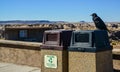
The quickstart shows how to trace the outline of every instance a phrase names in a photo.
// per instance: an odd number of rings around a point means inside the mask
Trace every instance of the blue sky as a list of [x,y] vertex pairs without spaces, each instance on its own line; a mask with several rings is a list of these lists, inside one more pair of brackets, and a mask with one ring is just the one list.
[[43,20],[60,21],[65,21],[74,22],[83,21],[91,22],[92,20],[91,16],[89,15],[95,12],[96,13],[106,22],[120,22],[120,0],[0,0],[0,21],[4,20]]

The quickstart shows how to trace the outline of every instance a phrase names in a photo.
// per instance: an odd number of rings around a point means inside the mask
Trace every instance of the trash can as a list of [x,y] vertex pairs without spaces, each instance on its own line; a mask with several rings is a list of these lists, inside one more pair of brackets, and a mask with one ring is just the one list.
[[69,72],[113,72],[113,68],[112,55],[112,46],[110,46],[110,43],[108,37],[107,31],[101,30],[87,30],[89,31],[85,30],[87,31],[73,31],[71,38],[71,43],[68,49],[69,53]]
[[71,30],[47,30],[49,31],[45,31],[44,36],[43,44],[41,48],[41,58],[42,60],[41,65],[42,63],[41,68],[41,72],[68,72],[68,50],[67,52],[68,46],[69,46],[71,41],[69,40],[71,40],[71,36],[72,32]]

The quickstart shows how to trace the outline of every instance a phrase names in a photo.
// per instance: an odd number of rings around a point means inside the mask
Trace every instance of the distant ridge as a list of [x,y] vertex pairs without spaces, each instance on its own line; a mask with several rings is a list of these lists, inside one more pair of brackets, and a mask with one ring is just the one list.
[[[7,21],[0,21],[0,25],[13,24],[63,24],[68,23],[66,24],[71,23],[79,23],[84,24],[88,23],[91,24],[95,24],[92,22],[87,22],[83,21],[77,22],[72,22],[60,21],[56,21],[42,20],[9,20]],[[115,24],[119,23],[120,25],[120,22],[104,22],[107,24],[112,23],[110,24]]]
[[10,21],[0,21],[0,24],[49,24],[62,23],[67,23],[64,21],[55,21],[43,20],[12,20]]

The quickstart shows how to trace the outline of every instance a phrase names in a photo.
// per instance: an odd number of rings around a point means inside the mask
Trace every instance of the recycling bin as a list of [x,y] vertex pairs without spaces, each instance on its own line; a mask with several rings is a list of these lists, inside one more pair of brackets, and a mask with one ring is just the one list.
[[110,43],[108,37],[107,31],[103,30],[84,30],[82,31],[73,31],[71,38],[71,43],[69,47],[68,46],[69,56],[69,72],[113,72],[113,68],[112,55],[112,46],[110,46]]
[[41,72],[68,72],[68,50],[67,52],[68,46],[69,46],[71,41],[69,40],[71,40],[71,36],[72,32],[71,30],[47,30],[49,31],[45,31],[44,35],[43,44],[41,48],[41,60],[42,58],[41,65]]

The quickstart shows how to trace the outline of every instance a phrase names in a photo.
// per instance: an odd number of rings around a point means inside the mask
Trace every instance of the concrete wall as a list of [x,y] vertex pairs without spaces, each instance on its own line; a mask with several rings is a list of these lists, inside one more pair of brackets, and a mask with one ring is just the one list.
[[27,42],[13,41],[4,40],[0,40],[0,61],[2,62],[13,63],[17,64],[26,65],[38,67],[41,67],[41,57],[40,52],[41,54],[40,47],[41,43],[37,43]]
[[[25,65],[33,66],[42,68],[41,67],[41,63],[42,59],[40,58],[42,58],[41,55],[41,51],[40,47],[42,44],[43,43],[28,42],[16,41],[4,40],[0,40],[0,62],[12,63],[16,64]],[[113,64],[115,71],[120,71],[120,51],[115,52],[113,48]],[[75,54],[71,56],[75,58],[77,55],[80,56],[79,54]],[[75,62],[74,64],[79,65],[80,62],[78,61],[79,62]],[[90,55],[85,55],[88,56]],[[83,61],[82,63],[84,63]],[[101,56],[102,58],[102,55]]]

